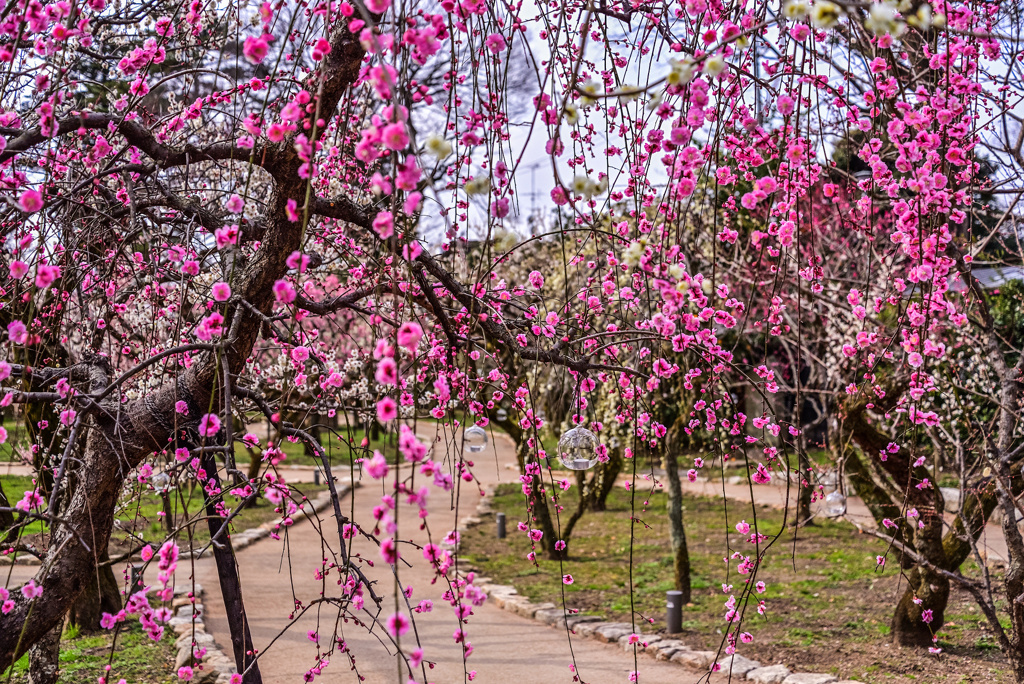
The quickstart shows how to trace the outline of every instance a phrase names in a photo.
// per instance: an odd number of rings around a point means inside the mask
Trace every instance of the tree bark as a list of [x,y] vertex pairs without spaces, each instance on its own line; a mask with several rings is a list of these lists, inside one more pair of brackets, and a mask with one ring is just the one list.
[[609,460],[605,463],[599,464],[595,472],[591,486],[594,490],[588,509],[595,512],[605,511],[607,507],[607,499],[614,487],[618,477],[624,466],[624,461],[621,451],[617,448],[609,449]]
[[[548,505],[547,498],[547,492],[543,480],[543,474],[533,475],[530,484],[530,512],[533,521],[543,533],[541,544],[548,558],[554,560],[565,559],[567,549],[559,550],[554,547],[558,540],[556,531]],[[522,462],[526,463],[528,446],[525,440],[517,445],[517,451],[522,450]]]
[[811,477],[811,469],[810,462],[803,448],[798,448],[798,490],[796,515],[793,524],[801,527],[814,525],[813,516],[811,510],[811,501],[814,486]]
[[[0,510],[0,533],[14,526],[15,520],[13,514],[8,510]],[[12,506],[3,490],[2,483],[0,483],[0,508],[9,510]],[[3,541],[10,541],[9,537]]]
[[[907,574],[910,584],[897,605],[891,623],[891,637],[895,643],[902,646],[927,647],[933,644],[934,632],[944,624],[944,612],[947,605],[950,591],[949,580],[943,576],[916,565]],[[921,615],[927,610],[932,610],[932,620],[926,623]],[[913,601],[915,597],[921,601],[920,606]]]
[[[971,552],[970,538],[977,539],[996,502],[989,483],[980,483],[977,496],[966,496],[959,515],[949,532],[943,535],[943,514],[945,503],[939,488],[918,488],[913,485],[931,474],[925,469],[914,465],[914,455],[910,449],[891,453],[878,463],[880,477],[892,478],[887,489],[872,477],[866,459],[885,450],[889,439],[867,420],[863,398],[846,405],[846,415],[836,435],[837,445],[843,444],[843,433],[849,434],[864,456],[851,452],[846,462],[854,489],[863,499],[880,525],[884,517],[897,521],[896,539],[926,563],[920,564],[911,553],[901,554],[900,563],[910,583],[895,609],[891,624],[891,638],[899,645],[920,647],[932,645],[935,631],[942,627],[950,590],[949,580],[940,570],[955,572]],[[896,380],[878,410],[885,410],[901,396],[904,386]],[[901,517],[901,509],[914,507],[920,516],[918,525]],[[902,493],[904,501],[897,501],[889,490]],[[924,622],[923,613],[931,610],[931,622]]]
[[29,684],[56,684],[58,680],[59,670],[60,641],[63,625],[59,622],[41,638],[33,644],[29,651]]
[[[204,407],[223,405],[216,386],[226,364],[229,373],[240,374],[260,334],[263,319],[242,305],[229,305],[225,319],[232,322],[235,338],[220,356],[208,351],[174,382],[126,405],[113,400],[102,410],[90,410],[90,423],[78,476],[61,523],[53,526],[47,558],[34,579],[44,592],[32,600],[12,591],[14,609],[0,617],[0,672],[6,669],[62,620],[85,587],[109,542],[116,504],[125,478],[148,454],[168,448],[180,419],[174,403],[183,398],[196,419],[205,413]],[[239,280],[238,294],[252,309],[265,314],[274,306],[273,284],[288,271],[287,257],[302,246],[305,224],[289,220],[286,208],[288,199],[304,204],[308,187],[298,172],[303,163],[290,138],[266,150],[265,166],[275,181],[264,218],[267,229],[259,247],[247,262]],[[332,50],[319,66],[317,91],[322,116],[334,115],[343,94],[358,77],[365,51],[357,38],[341,21],[331,35]],[[352,202],[340,200],[317,201],[318,212],[352,221],[369,230],[371,220]],[[180,150],[160,148],[156,161],[167,164]],[[110,368],[106,368],[106,377],[92,383],[94,392],[103,391],[110,383]]]
[[105,549],[99,558],[99,563],[86,586],[74,603],[69,614],[69,622],[85,632],[101,631],[100,621],[103,613],[116,614],[122,608],[120,589],[113,567],[108,564],[109,556]]
[[668,484],[668,517],[670,525],[670,537],[673,559],[673,565],[675,589],[682,592],[681,601],[688,604],[691,600],[691,568],[682,513],[682,492],[677,455],[673,449],[666,447],[663,452],[662,463]]

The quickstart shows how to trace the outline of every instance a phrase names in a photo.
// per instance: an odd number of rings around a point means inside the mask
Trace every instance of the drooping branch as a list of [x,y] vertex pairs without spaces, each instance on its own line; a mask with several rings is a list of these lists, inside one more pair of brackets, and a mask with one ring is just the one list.
[[[204,413],[211,407],[220,407],[216,390],[225,364],[230,375],[240,373],[258,338],[263,320],[248,308],[236,303],[228,312],[234,342],[225,349],[206,352],[173,383],[122,406],[118,412],[92,414],[77,482],[64,515],[69,522],[54,531],[46,560],[34,579],[44,592],[33,600],[13,591],[14,609],[0,617],[0,671],[7,668],[60,620],[83,589],[109,540],[116,506],[125,477],[147,454],[164,449],[172,442],[178,417],[174,404],[183,399],[193,415]],[[274,304],[272,285],[288,271],[287,256],[301,247],[305,226],[289,219],[286,210],[288,199],[302,201],[308,183],[297,174],[302,163],[290,138],[276,146],[260,150],[257,163],[268,163],[275,183],[264,216],[268,234],[239,277],[237,294],[265,315]],[[249,159],[252,151],[227,143],[177,149],[162,144],[138,122],[119,120],[109,115],[85,115],[60,122],[58,134],[67,134],[81,127],[99,129],[111,125],[163,168],[203,160]],[[333,49],[328,59],[320,64],[319,116],[333,115],[345,90],[356,78],[365,51],[341,21],[332,38]],[[24,131],[10,143],[0,157],[1,163],[45,141],[40,129]],[[74,543],[79,536],[87,543]]]
[[[68,118],[57,123],[56,136],[67,135],[80,129],[100,130],[112,127],[130,143],[151,158],[159,168],[168,168],[203,161],[220,161],[231,160],[247,162],[251,159],[258,164],[272,164],[272,153],[261,146],[250,150],[235,143],[221,142],[199,147],[189,144],[179,148],[160,143],[152,132],[140,122],[119,116],[92,113]],[[1,164],[48,141],[53,135],[45,136],[40,126],[17,133],[0,154]]]

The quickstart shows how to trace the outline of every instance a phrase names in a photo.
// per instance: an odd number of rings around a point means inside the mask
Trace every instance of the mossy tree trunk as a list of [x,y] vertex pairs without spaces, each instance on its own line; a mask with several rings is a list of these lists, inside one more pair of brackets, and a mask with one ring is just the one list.
[[[908,450],[887,454],[886,460],[868,461],[886,449],[889,438],[868,423],[862,401],[846,405],[846,414],[832,433],[832,449],[845,460],[845,469],[854,492],[864,501],[881,529],[888,529],[894,537],[894,549],[909,583],[894,612],[891,622],[891,637],[895,643],[906,646],[932,646],[935,632],[942,626],[950,592],[949,579],[945,572],[955,573],[972,552],[973,543],[980,535],[997,502],[995,481],[989,476],[969,488],[962,488],[964,496],[959,513],[944,534],[943,513],[946,504],[938,488],[918,488],[912,485],[932,475],[922,466],[914,466],[915,454]],[[904,518],[903,508],[916,508],[920,516],[917,520]],[[902,392],[897,385],[886,396],[886,402],[895,402]],[[1020,478],[1013,478],[1010,483],[1015,495],[1021,492]],[[886,518],[895,523],[896,528],[882,527]],[[847,448],[846,439],[852,440],[859,449]],[[925,611],[931,611],[931,621],[924,622]],[[875,410],[889,408],[884,405]]]
[[688,604],[691,600],[691,566],[689,557],[682,511],[682,491],[677,454],[673,448],[665,448],[662,458],[662,465],[666,472],[666,479],[668,483],[668,514],[673,563],[675,590],[682,592],[681,601]]

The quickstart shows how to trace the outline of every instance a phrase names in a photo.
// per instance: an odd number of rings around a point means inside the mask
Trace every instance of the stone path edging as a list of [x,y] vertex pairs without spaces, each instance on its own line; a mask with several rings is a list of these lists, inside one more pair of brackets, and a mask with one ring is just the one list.
[[[656,634],[638,634],[639,643],[631,643],[634,627],[628,623],[607,622],[596,616],[566,614],[564,610],[549,602],[537,604],[518,594],[514,586],[493,584],[488,577],[476,576],[474,581],[489,597],[498,608],[563,630],[568,627],[575,635],[594,639],[606,643],[616,643],[629,652],[635,647],[658,660],[673,662],[706,673],[715,665],[716,652],[694,650],[678,639]],[[719,672],[739,680],[745,679],[760,684],[861,684],[854,680],[839,680],[835,675],[803,672],[793,673],[783,664],[764,666],[739,654],[733,654],[718,661]],[[456,530],[461,534],[483,523],[483,518],[493,516],[492,502],[493,490],[488,490],[478,504],[474,515],[463,517]],[[473,568],[461,567],[459,572],[468,573]]]
[[[193,684],[230,684],[231,676],[237,672],[233,659],[228,656],[217,646],[213,636],[206,632],[202,617],[203,611],[202,599],[203,595],[203,587],[199,583],[195,585],[176,587],[171,608],[177,612],[168,624],[177,636],[175,643],[176,654],[172,674],[175,678],[180,667],[189,666],[195,668],[192,680]],[[196,658],[198,650],[202,655]]]

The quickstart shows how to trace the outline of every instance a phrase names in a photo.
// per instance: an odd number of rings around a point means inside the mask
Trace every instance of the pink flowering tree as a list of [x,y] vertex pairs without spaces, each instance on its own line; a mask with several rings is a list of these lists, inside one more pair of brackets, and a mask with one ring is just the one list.
[[[998,501],[1012,522],[1018,451],[1018,378],[972,270],[978,189],[1020,192],[1020,148],[1014,8],[999,4],[851,2],[567,2],[557,10],[470,0],[246,3],[220,6],[20,0],[1,19],[0,175],[5,201],[3,406],[25,406],[44,491],[6,494],[4,553],[25,554],[17,530],[40,518],[50,525],[43,562],[32,583],[4,590],[0,622],[0,669],[49,638],[84,590],[108,545],[119,495],[153,458],[202,490],[211,537],[223,535],[234,513],[261,495],[290,514],[288,486],[272,476],[237,468],[236,445],[254,446],[237,419],[258,412],[280,436],[305,442],[321,462],[334,501],[329,530],[342,580],[331,602],[339,617],[381,626],[408,677],[428,678],[423,653],[412,640],[413,609],[381,614],[382,595],[348,553],[357,534],[373,541],[388,567],[398,568],[402,538],[392,506],[410,507],[418,524],[430,495],[473,486],[473,469],[457,438],[432,453],[398,417],[427,414],[449,431],[486,421],[507,394],[509,419],[518,431],[528,511],[542,515],[539,499],[557,491],[533,398],[547,372],[570,378],[565,425],[614,424],[633,455],[658,451],[672,427],[658,405],[677,382],[694,400],[677,428],[718,436],[722,454],[743,453],[753,483],[791,475],[786,453],[800,456],[797,481],[809,493],[806,435],[834,414],[861,417],[853,436],[869,466],[886,472],[910,498],[931,497],[918,527],[893,541],[922,577],[956,572],[920,550],[941,543],[941,505],[917,461],[928,428],[937,427],[949,351],[973,324],[995,367],[986,393],[999,399],[996,438],[984,442]],[[371,520],[350,519],[341,509],[329,460],[314,436],[286,416],[296,400],[312,413],[367,414],[396,433],[395,456],[430,482],[421,488],[395,474],[384,453],[366,454],[361,474],[391,486]],[[727,597],[723,649],[734,652],[749,610],[766,613],[756,579],[769,539],[744,528],[745,548],[729,559],[746,581]],[[237,667],[246,683],[261,681],[229,541],[213,545]],[[422,549],[460,622],[454,639],[471,658],[466,621],[483,594],[455,572],[458,554],[433,542]],[[514,217],[525,201],[521,170],[541,159],[557,213],[543,235],[516,238]],[[575,271],[547,292],[531,273],[495,277],[509,249],[547,239],[563,253],[552,265]],[[160,600],[170,591],[179,539],[171,532],[157,556]],[[137,591],[127,603],[154,635],[167,615]],[[1022,567],[1024,544],[1012,523],[1003,524],[1015,568]],[[1004,647],[1017,664],[1024,625],[1016,614]],[[806,420],[803,402],[810,376],[826,397]],[[936,608],[906,608],[907,620],[928,624]],[[1004,591],[1020,597],[1021,578],[1011,571]],[[996,188],[978,160],[997,161]],[[537,543],[546,531],[524,523],[522,532]],[[549,543],[563,532],[557,517],[547,523]],[[613,431],[595,430],[603,454]],[[320,675],[335,644],[309,672]]]

